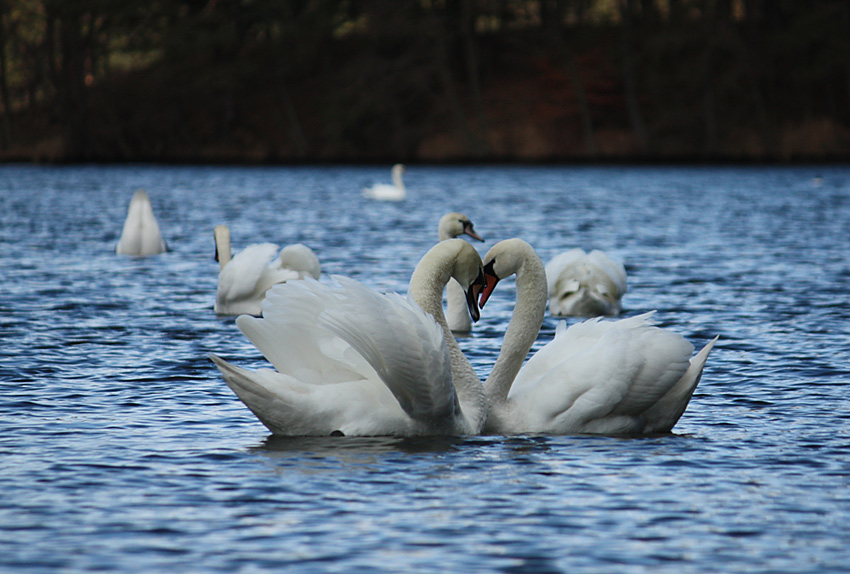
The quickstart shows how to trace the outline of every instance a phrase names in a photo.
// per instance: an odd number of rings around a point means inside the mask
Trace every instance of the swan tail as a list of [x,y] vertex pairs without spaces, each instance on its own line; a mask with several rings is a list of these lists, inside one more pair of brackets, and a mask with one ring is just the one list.
[[279,424],[284,421],[272,420],[281,418],[274,414],[270,406],[276,402],[277,396],[262,385],[253,380],[255,373],[231,364],[216,355],[211,353],[209,357],[220,371],[227,385],[267,428],[274,433],[286,426]]
[[663,433],[670,432],[685,411],[694,392],[701,378],[705,364],[710,353],[719,338],[717,335],[691,359],[688,369],[675,385],[657,403],[647,410],[644,416],[647,423],[644,429],[644,434]]
[[251,371],[231,364],[214,354],[209,354],[210,358],[218,368],[228,386],[254,415],[273,433],[278,435],[297,436],[316,435],[320,436],[329,435],[335,430],[336,419],[331,413],[322,414],[308,389],[293,388],[287,393],[287,386],[282,375],[269,369]]

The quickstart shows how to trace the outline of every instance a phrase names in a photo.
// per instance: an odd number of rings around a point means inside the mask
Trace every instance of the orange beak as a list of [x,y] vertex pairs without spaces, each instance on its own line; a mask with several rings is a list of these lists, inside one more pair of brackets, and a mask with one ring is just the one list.
[[481,290],[479,306],[483,308],[496,286],[500,279],[493,271],[492,263],[484,267],[484,274],[485,284]]

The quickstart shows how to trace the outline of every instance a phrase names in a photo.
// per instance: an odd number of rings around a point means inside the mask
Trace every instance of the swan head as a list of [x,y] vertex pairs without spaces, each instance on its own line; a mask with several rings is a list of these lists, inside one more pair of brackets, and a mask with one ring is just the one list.
[[308,275],[314,279],[319,279],[321,272],[321,268],[319,260],[312,249],[302,244],[293,244],[285,247],[280,251],[279,258],[281,267],[291,269],[298,272],[302,275]]
[[433,246],[422,258],[416,267],[411,278],[409,295],[427,312],[442,315],[442,293],[450,278],[454,278],[463,289],[470,315],[475,322],[480,318],[480,309],[477,301],[484,286],[484,274],[480,256],[473,246],[465,240],[455,238],[442,241]]
[[479,241],[484,241],[482,237],[474,230],[474,224],[466,215],[456,212],[452,212],[443,216],[440,220],[438,228],[439,240],[443,240],[456,237],[465,234]]
[[500,280],[519,272],[528,260],[539,261],[539,258],[531,245],[519,238],[500,241],[489,250],[482,261],[485,284],[481,290],[479,307],[483,307]]
[[480,309],[478,301],[481,292],[485,285],[485,278],[481,259],[477,251],[468,242],[458,239],[448,240],[460,243],[457,256],[455,260],[451,275],[461,286],[465,292],[468,310],[473,321],[477,322],[480,318]]

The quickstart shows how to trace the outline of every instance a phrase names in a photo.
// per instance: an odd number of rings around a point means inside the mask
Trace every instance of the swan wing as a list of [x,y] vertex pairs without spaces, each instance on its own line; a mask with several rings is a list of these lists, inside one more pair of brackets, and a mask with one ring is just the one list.
[[695,356],[691,360],[687,371],[667,393],[654,405],[643,414],[647,424],[644,432],[650,433],[669,432],[678,421],[684,412],[701,378],[704,367],[710,352],[716,343],[719,337],[715,337]]
[[363,380],[374,379],[374,384],[382,385],[368,363],[347,343],[318,322],[324,312],[338,312],[340,297],[333,288],[311,279],[276,285],[269,290],[263,304],[262,318],[243,315],[236,319],[237,326],[275,368],[280,373],[292,376],[307,383],[317,385],[331,384],[351,380]]
[[378,374],[407,414],[414,419],[433,421],[453,419],[461,411],[452,381],[450,360],[443,330],[432,317],[424,312],[414,303],[396,294],[380,294],[348,278],[334,277],[341,287],[339,312],[324,312],[320,318],[320,324],[331,330],[356,349]]
[[555,339],[538,352],[520,372],[509,396],[536,418],[535,425],[557,432],[585,431],[590,432],[633,432],[642,414],[660,400],[688,370],[693,346],[681,336],[652,326],[649,313],[621,321],[587,321],[566,329],[560,329]]

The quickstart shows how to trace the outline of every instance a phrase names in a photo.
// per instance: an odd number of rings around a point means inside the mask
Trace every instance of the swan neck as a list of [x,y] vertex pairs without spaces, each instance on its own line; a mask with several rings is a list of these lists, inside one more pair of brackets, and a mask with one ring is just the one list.
[[232,259],[229,229],[225,226],[220,225],[215,227],[214,232],[214,236],[217,256],[220,266],[220,270],[224,268],[230,261]]
[[419,305],[422,310],[432,316],[442,329],[450,356],[451,364],[452,378],[461,408],[469,426],[468,432],[477,433],[482,428],[487,415],[486,401],[483,388],[474,369],[461,350],[449,327],[443,310],[442,299],[444,289],[451,278],[455,258],[440,249],[431,249],[415,268],[410,281],[408,296]]
[[392,173],[392,177],[394,186],[403,192],[405,190],[401,170],[395,169]]
[[544,266],[536,253],[530,252],[523,255],[521,264],[516,272],[516,292],[517,300],[509,323],[505,333],[499,356],[489,376],[484,384],[486,394],[492,408],[505,404],[509,391],[529,352],[537,337],[543,322],[547,300],[547,287]]

